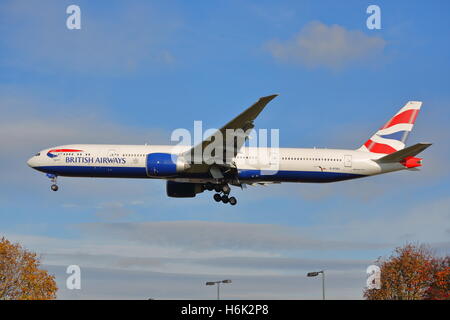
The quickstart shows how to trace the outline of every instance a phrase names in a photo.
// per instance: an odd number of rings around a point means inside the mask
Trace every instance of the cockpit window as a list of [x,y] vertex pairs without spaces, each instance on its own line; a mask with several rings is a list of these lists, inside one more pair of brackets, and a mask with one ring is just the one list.
[[40,156],[40,153],[36,153],[38,154],[35,154],[35,156]]

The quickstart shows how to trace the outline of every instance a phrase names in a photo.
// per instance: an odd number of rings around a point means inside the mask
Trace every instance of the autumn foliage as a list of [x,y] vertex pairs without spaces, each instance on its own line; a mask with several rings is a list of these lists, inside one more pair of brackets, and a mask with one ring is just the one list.
[[425,296],[426,299],[441,300],[450,300],[450,256],[444,257],[446,258],[436,260],[435,263],[433,272],[434,272],[433,282],[432,282],[430,287],[427,290]]
[[393,254],[387,259],[378,259],[375,264],[380,267],[381,273],[381,289],[370,289],[366,288],[364,291],[364,297],[369,300],[421,300],[425,299],[436,300],[446,300],[450,299],[450,257],[436,257],[429,248],[423,245],[419,245],[408,244],[403,247],[396,248]]
[[36,254],[25,249],[19,244],[13,244],[4,238],[0,238],[0,300],[47,300],[56,298],[57,286],[53,276],[48,274],[46,270],[40,269],[40,260]]

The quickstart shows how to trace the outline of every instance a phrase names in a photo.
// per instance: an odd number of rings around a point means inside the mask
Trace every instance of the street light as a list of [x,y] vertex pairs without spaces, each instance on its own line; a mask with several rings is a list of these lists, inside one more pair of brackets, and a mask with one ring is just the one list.
[[227,283],[225,284],[232,283],[232,280],[226,279],[227,280],[216,281],[206,282],[207,287],[208,286],[215,285],[217,284],[217,300],[220,300],[220,284],[223,283]]
[[312,272],[307,273],[307,277],[315,277],[319,275],[320,274],[322,274],[322,288],[323,300],[325,300],[325,277],[324,270],[320,271]]

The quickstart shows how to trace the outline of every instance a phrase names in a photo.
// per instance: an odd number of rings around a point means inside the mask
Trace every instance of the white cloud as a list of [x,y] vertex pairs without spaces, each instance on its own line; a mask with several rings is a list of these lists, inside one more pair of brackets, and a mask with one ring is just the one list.
[[317,67],[322,66],[334,69],[342,67],[356,61],[360,61],[374,56],[382,51],[386,45],[386,41],[379,37],[372,37],[366,35],[360,31],[354,30],[348,30],[341,26],[337,25],[333,25],[329,26],[317,21],[308,24],[293,38],[286,41],[272,40],[267,44],[267,48],[276,60],[287,63],[301,64],[310,67]]
[[167,247],[179,247],[194,251],[207,251],[220,249],[233,250],[246,250],[268,252],[278,252],[290,250],[343,250],[366,249],[376,249],[389,247],[389,244],[375,244],[364,242],[356,242],[350,241],[346,242],[335,240],[324,241],[304,236],[295,228],[266,224],[229,223],[223,222],[197,221],[162,221],[160,222],[120,223],[92,223],[80,225],[80,229],[89,236],[114,237],[141,244],[155,245]]

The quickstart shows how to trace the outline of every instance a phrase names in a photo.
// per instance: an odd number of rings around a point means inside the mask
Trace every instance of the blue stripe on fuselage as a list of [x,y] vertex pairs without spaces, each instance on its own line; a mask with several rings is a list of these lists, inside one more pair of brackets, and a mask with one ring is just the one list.
[[147,178],[146,169],[143,167],[117,167],[95,166],[43,166],[39,167],[35,167],[35,169],[46,173],[54,174],[60,176],[85,177],[106,177],[129,178]]
[[[244,169],[238,171],[238,178],[242,181],[268,181],[291,182],[333,182],[364,177],[364,175],[348,173],[312,171],[289,171],[285,170],[274,172],[274,174],[261,173],[261,170],[250,170]],[[43,166],[34,168],[43,172],[61,176],[84,177],[141,178],[148,178],[145,167],[115,167],[75,166]],[[211,178],[208,172],[204,174],[180,174],[179,177],[186,178]]]
[[319,182],[317,183],[326,182],[333,182],[352,179],[363,177],[365,175],[357,174],[336,172],[308,171],[292,171],[282,170],[274,172],[274,174],[262,174],[260,170],[239,170],[239,175],[238,173],[239,180],[279,181],[280,182]]

